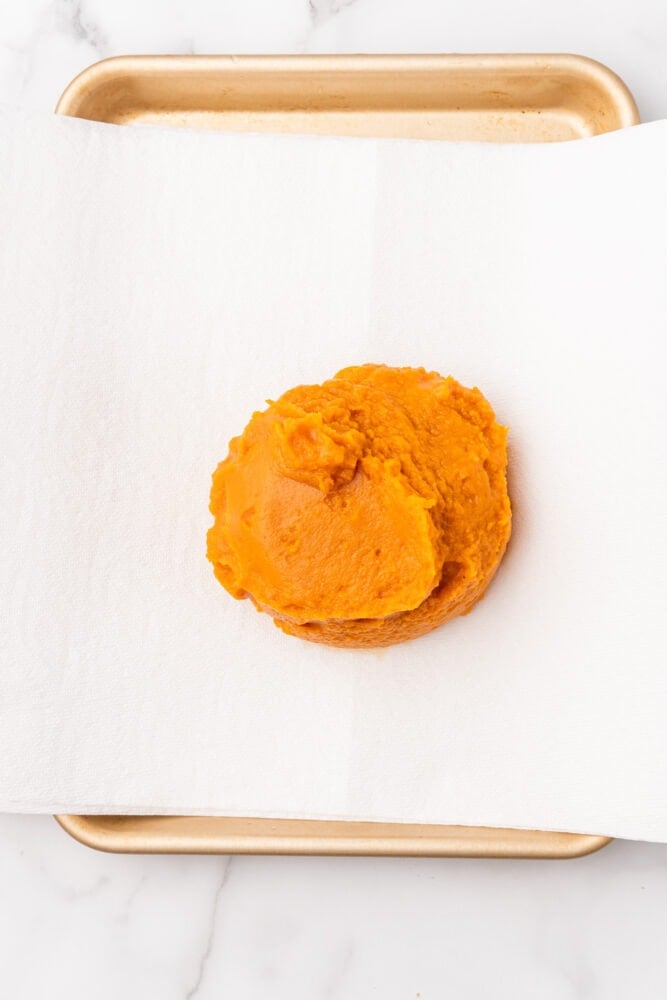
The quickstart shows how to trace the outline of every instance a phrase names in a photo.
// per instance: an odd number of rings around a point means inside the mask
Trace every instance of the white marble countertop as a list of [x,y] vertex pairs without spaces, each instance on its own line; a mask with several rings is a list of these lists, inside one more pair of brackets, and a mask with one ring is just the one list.
[[[590,858],[567,862],[447,861],[440,860],[126,857],[97,854],[71,841],[50,817],[0,816],[0,996],[13,1000],[49,998],[116,1000],[232,997],[236,1000],[380,997],[384,1000],[526,998],[545,1000],[662,1000],[667,994],[667,953],[664,942],[667,895],[667,846],[616,842]],[[143,52],[568,51],[593,56],[617,70],[636,96],[644,121],[667,116],[667,7],[663,0],[573,0],[539,4],[530,0],[215,0],[5,0],[0,6],[0,100],[50,110],[68,81],[89,63],[108,55]]]

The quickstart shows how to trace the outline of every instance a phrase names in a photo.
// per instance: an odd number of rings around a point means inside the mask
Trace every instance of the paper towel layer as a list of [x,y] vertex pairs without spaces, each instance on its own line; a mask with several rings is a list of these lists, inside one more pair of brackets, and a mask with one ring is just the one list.
[[[168,812],[321,817],[536,827],[667,841],[667,689],[664,641],[665,352],[667,245],[667,123],[645,126],[597,139],[547,146],[502,146],[409,141],[218,135],[107,126],[3,111],[0,115],[1,545],[0,808],[13,811]],[[296,383],[321,381],[343,366],[366,361],[425,366],[481,387],[511,431],[511,482],[516,527],[508,555],[485,601],[469,615],[418,641],[379,652],[329,650],[284,636],[246,603],[233,602],[216,583],[204,556],[210,474],[253,410]]]

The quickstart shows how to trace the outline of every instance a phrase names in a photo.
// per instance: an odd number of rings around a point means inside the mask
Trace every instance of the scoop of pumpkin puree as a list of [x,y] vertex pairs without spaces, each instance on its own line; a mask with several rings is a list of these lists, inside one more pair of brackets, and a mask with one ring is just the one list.
[[286,633],[313,641],[348,647],[383,646],[414,638],[471,609],[483,595],[505,551],[512,525],[506,481],[506,429],[497,424],[492,408],[478,389],[467,389],[453,379],[419,369],[369,364],[345,369],[321,385],[298,386],[253,415],[242,435],[231,440],[228,454],[214,472],[210,506],[215,521],[208,533],[207,553],[219,582],[236,598],[249,598]]

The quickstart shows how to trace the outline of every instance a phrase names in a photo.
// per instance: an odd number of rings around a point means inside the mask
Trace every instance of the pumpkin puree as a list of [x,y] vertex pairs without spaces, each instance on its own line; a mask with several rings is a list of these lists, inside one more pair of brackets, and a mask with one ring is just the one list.
[[231,440],[228,456],[214,472],[210,505],[215,521],[208,533],[208,555],[218,579],[235,598],[249,598],[285,632],[310,640],[346,647],[383,646],[414,638],[467,611],[482,597],[504,553],[510,533],[511,516],[506,484],[506,429],[496,423],[494,413],[480,391],[424,370],[369,364],[345,369],[322,385],[298,386],[253,416],[242,435]]

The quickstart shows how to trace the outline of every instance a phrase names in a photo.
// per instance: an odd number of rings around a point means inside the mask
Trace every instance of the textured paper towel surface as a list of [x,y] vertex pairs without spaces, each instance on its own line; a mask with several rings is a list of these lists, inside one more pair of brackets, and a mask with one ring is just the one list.
[[[4,111],[0,116],[1,551],[0,808],[14,811],[169,812],[322,817],[539,827],[667,841],[667,695],[664,641],[665,354],[667,247],[667,123],[553,146],[502,146],[405,141],[222,135],[114,127]],[[486,599],[473,613],[418,641],[374,653],[328,649],[286,637],[247,603],[233,602],[215,581],[204,556],[210,474],[253,410],[296,383],[320,381],[346,365],[367,361],[426,366],[482,388],[511,430],[511,484],[516,526],[510,550]]]

